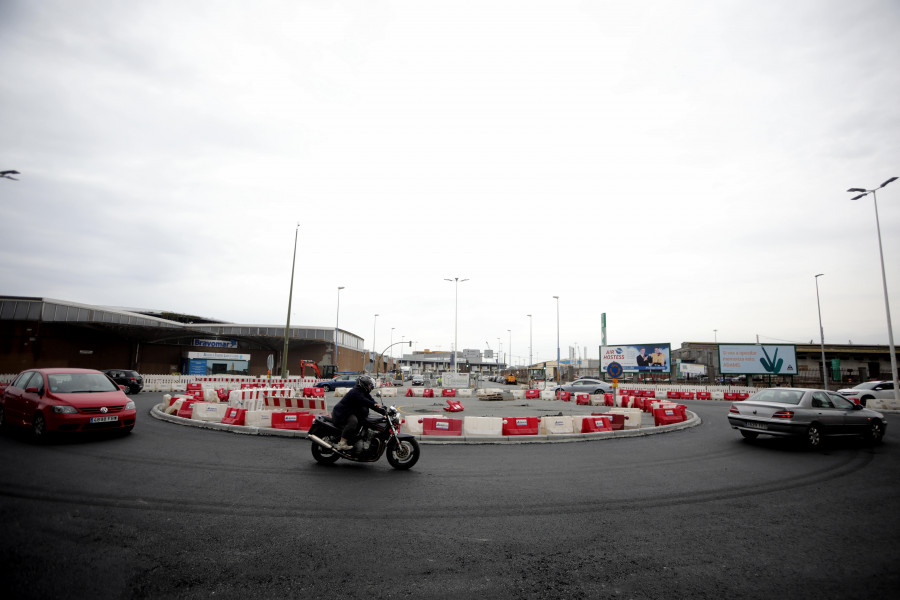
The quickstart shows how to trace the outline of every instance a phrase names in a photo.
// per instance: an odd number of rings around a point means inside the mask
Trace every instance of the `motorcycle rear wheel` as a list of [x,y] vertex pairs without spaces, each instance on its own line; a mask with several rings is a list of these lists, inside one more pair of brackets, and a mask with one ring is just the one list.
[[[315,442],[311,442],[311,451],[314,459],[321,464],[332,464],[342,457],[334,451],[324,447]],[[322,436],[322,439],[332,445],[338,443],[339,439],[334,436]]]
[[407,439],[400,441],[393,439],[389,443],[387,449],[387,460],[392,467],[399,470],[405,470],[410,468],[415,465],[418,460],[420,455],[420,451],[418,443],[415,439]]

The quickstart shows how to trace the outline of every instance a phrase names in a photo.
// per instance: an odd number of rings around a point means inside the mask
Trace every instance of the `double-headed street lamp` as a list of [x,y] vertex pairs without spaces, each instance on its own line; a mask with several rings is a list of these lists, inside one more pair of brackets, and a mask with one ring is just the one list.
[[375,348],[376,331],[377,325],[377,318],[379,315],[378,313],[374,314],[373,329],[373,339],[372,343],[373,361],[373,365],[375,364],[377,355]]
[[884,187],[890,183],[898,179],[898,177],[891,177],[875,189],[867,190],[863,188],[851,188],[846,191],[851,192],[861,192],[850,200],[857,200],[869,194],[873,195],[873,202],[875,210],[876,224],[878,242],[882,276],[888,332],[892,377],[894,392],[894,399],[896,403],[900,404],[900,385],[898,385],[898,369],[893,336],[887,287],[879,219],[877,205],[876,191]]
[[458,372],[458,362],[457,358],[458,346],[458,283],[468,281],[468,278],[462,279],[458,277],[452,279],[446,278],[443,280],[455,283],[455,321],[454,346],[452,354],[452,358],[454,367],[454,372]]
[[820,329],[821,348],[822,358],[823,379],[824,389],[828,391],[827,375],[827,371],[824,342],[824,334],[822,324],[821,308],[819,295],[818,278],[825,274],[818,274],[814,276],[816,285],[817,300],[818,314]]
[[282,356],[281,376],[285,380],[288,376],[288,369],[287,367],[290,332],[290,319],[292,299],[292,295],[294,280],[294,274],[296,258],[296,251],[299,228],[298,222],[295,231],[295,239],[292,262],[292,266],[288,306],[284,336],[284,346]]

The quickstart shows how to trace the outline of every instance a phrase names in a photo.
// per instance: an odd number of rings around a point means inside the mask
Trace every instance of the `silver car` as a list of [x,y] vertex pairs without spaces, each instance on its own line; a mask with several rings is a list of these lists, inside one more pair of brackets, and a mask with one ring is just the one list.
[[859,435],[876,444],[881,442],[887,425],[883,414],[862,407],[836,393],[818,389],[796,388],[771,388],[759,391],[746,400],[733,403],[729,409],[728,420],[733,429],[738,429],[745,439],[755,440],[760,434],[778,436],[801,436],[809,448],[821,447],[824,435]]
[[592,394],[613,393],[612,385],[606,382],[596,379],[590,379],[586,378],[576,380],[571,383],[558,386],[553,391],[563,391],[584,394]]
[[892,381],[871,381],[856,385],[852,388],[847,388],[838,390],[839,394],[853,401],[857,401],[865,407],[868,400],[877,398],[894,399],[894,387]]

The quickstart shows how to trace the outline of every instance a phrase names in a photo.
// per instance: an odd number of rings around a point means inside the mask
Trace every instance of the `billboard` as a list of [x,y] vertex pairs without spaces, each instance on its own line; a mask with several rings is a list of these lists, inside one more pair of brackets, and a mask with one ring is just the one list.
[[653,343],[649,344],[612,346],[600,346],[601,370],[606,370],[609,364],[615,362],[620,364],[626,373],[655,372],[670,372],[670,343]]
[[736,344],[736,345],[719,345],[719,357],[720,373],[725,374],[757,374],[796,375],[798,371],[797,366],[796,350],[794,345],[776,345]]

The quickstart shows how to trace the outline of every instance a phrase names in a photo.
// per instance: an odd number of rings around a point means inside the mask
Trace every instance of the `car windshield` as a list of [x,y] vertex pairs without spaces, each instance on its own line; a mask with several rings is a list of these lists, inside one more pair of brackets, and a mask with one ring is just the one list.
[[773,389],[767,389],[756,393],[749,399],[753,401],[772,402],[797,405],[805,393],[801,390]]
[[870,390],[874,388],[882,382],[876,381],[871,382],[867,382],[857,385],[852,389],[857,389]]
[[77,393],[110,392],[115,391],[119,389],[107,376],[99,373],[67,373],[63,374],[52,374],[48,375],[49,386],[52,393]]

